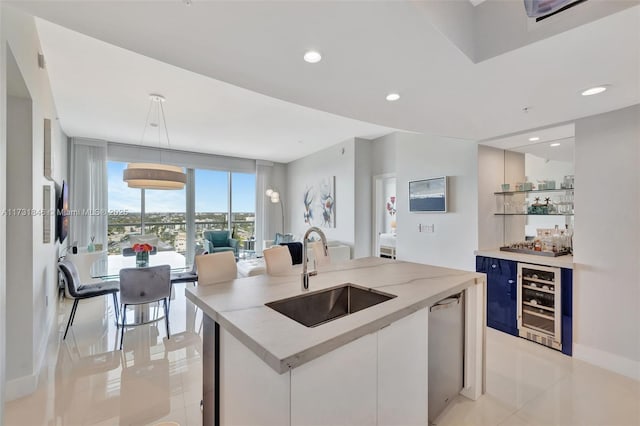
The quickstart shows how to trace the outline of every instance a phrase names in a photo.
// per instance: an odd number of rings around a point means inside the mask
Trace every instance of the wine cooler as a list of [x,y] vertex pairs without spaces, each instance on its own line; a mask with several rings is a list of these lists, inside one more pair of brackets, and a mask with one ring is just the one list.
[[558,268],[518,263],[517,321],[519,334],[522,337],[558,350],[562,350],[561,321],[561,270]]

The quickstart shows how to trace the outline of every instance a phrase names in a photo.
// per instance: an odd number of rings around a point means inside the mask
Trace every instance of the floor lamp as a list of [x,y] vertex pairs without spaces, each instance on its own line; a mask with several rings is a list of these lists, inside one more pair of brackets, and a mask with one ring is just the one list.
[[281,208],[282,224],[282,232],[284,235],[285,231],[284,209],[282,200],[281,200],[279,192],[270,188],[265,191],[266,196],[270,198],[271,203],[275,203],[273,204],[279,203]]

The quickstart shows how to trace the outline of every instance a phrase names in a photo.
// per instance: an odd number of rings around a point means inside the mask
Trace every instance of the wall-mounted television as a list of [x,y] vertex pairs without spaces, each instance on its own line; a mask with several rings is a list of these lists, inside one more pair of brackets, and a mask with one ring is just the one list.
[[447,212],[447,176],[442,177],[410,181],[409,184],[409,212]]
[[69,228],[69,222],[70,218],[69,213],[69,189],[67,183],[63,180],[61,189],[60,194],[57,201],[56,210],[56,234],[59,241],[61,243],[66,239],[68,234]]

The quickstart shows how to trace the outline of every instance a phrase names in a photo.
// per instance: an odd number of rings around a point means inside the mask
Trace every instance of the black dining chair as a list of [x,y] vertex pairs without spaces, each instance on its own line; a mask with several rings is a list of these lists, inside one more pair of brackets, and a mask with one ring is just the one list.
[[79,300],[86,299],[109,294],[113,294],[114,308],[117,323],[118,321],[118,305],[117,296],[120,286],[119,281],[106,281],[98,283],[84,284],[81,283],[77,269],[71,261],[67,260],[63,260],[58,263],[58,268],[62,275],[63,280],[69,295],[75,300],[68,320],[63,338],[65,340],[69,329],[73,322],[78,306]]
[[124,334],[124,329],[126,326],[126,310],[128,305],[139,305],[157,302],[161,300],[164,302],[164,309],[167,338],[170,338],[169,313],[169,307],[168,300],[171,296],[171,290],[170,265],[159,265],[157,266],[147,267],[125,268],[120,270],[120,301],[122,308],[122,326],[120,342],[120,349],[122,349]]
[[[172,284],[181,283],[196,282],[198,281],[197,266],[195,259],[194,260],[191,270],[187,271],[179,272],[171,272],[171,276],[170,274]],[[208,254],[208,252],[201,249],[198,249],[195,254],[196,257],[202,255]]]

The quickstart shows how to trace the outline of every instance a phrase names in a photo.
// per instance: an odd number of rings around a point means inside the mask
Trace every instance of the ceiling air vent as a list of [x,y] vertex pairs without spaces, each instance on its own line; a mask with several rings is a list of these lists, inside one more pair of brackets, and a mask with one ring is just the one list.
[[534,18],[537,23],[552,16],[556,15],[580,4],[587,0],[524,0],[525,7],[528,17]]

